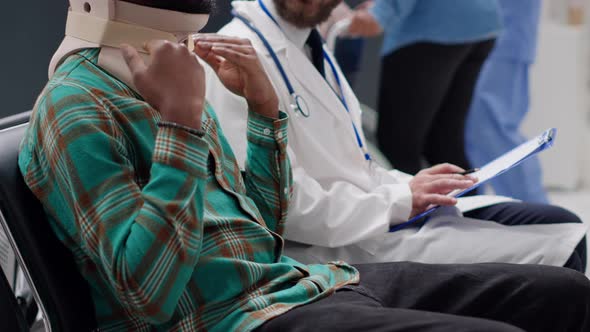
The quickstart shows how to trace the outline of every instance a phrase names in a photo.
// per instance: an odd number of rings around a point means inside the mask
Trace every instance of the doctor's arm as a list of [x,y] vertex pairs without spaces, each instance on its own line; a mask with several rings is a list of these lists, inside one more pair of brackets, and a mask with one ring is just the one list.
[[296,158],[290,149],[290,154],[293,165],[293,196],[290,203],[289,213],[285,229],[285,238],[297,242],[328,247],[336,247],[348,245],[388,232],[390,226],[404,222],[409,219],[412,208],[412,194],[408,183],[387,184],[379,186],[368,192],[347,181],[327,181],[321,183],[308,174],[304,168],[298,165]]
[[455,205],[457,200],[445,194],[457,188],[466,188],[475,183],[473,179],[458,174],[462,169],[450,164],[438,165],[423,171],[412,178],[410,182],[400,182],[396,183],[386,182],[369,191],[364,190],[349,182],[341,181],[326,181],[322,183],[311,177],[303,168],[298,165],[296,157],[290,152],[293,164],[294,194],[291,200],[285,233],[287,239],[303,243],[328,247],[337,247],[352,244],[388,232],[390,226],[403,223],[412,217],[424,211],[431,205]]

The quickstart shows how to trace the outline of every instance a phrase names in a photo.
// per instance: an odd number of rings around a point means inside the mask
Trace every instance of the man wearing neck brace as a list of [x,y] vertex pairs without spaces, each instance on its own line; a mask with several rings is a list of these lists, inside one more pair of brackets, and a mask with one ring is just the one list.
[[[283,229],[291,188],[291,174],[287,154],[286,114],[278,112],[278,100],[248,40],[213,35],[192,37],[206,23],[211,1],[121,0],[71,0],[65,39],[51,62],[49,82],[37,100],[18,161],[26,183],[43,205],[54,232],[73,253],[80,272],[89,284],[99,331],[222,331],[321,330],[456,331],[474,325],[480,330],[521,331],[515,327],[491,320],[509,321],[516,326],[530,327],[528,322],[568,311],[567,318],[545,323],[555,331],[565,326],[581,331],[587,328],[590,286],[584,277],[572,271],[555,268],[538,268],[536,277],[527,268],[511,267],[511,275],[505,275],[506,266],[442,266],[405,263],[362,266],[363,280],[356,268],[340,262],[307,266],[283,255]],[[228,90],[248,100],[247,157],[245,171],[241,172],[212,109],[205,101],[204,70],[194,53],[207,62]],[[521,304],[535,300],[535,309],[520,310]],[[399,292],[407,287],[421,291]],[[465,296],[467,290],[481,296]],[[446,295],[437,299],[431,291]],[[390,297],[387,303],[375,299]]]

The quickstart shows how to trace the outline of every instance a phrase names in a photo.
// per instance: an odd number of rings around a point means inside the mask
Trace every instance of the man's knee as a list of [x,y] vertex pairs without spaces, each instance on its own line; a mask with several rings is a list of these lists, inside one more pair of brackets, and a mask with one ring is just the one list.
[[583,274],[574,270],[565,268],[545,266],[536,266],[537,272],[535,277],[529,279],[534,292],[538,293],[542,298],[556,306],[562,305],[575,306],[583,305],[590,306],[590,280]]
[[566,298],[570,297],[570,299],[579,299],[581,302],[590,304],[590,280],[582,273],[569,269],[562,268],[562,273],[563,275],[560,280],[564,289],[568,289],[569,293]]
[[499,204],[499,207],[505,209],[505,217],[517,220],[507,220],[506,224],[545,224],[568,223],[582,223],[582,220],[574,213],[564,208],[554,205],[534,203],[528,203],[509,203]]
[[547,209],[545,217],[549,220],[553,220],[554,223],[583,223],[579,216],[568,210],[564,208],[556,206],[550,205]]

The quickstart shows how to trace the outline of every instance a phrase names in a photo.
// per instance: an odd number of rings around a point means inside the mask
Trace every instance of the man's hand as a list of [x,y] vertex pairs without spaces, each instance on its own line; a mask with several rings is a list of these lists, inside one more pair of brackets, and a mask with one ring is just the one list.
[[368,6],[355,9],[351,17],[351,22],[348,30],[348,34],[352,36],[359,37],[374,37],[380,35],[383,31],[383,29],[379,23],[375,18],[369,11]]
[[145,48],[150,54],[150,62],[147,66],[136,50],[127,44],[121,46],[122,53],[132,75],[134,85],[145,100],[154,108],[160,112],[163,120],[177,123],[191,128],[200,129],[201,123],[201,117],[204,105],[205,87],[205,76],[204,69],[194,54],[190,52],[186,46],[162,40],[154,40],[146,43]]
[[456,174],[465,171],[457,166],[449,164],[442,164],[420,171],[409,183],[412,194],[412,207],[411,218],[423,212],[433,205],[451,206],[457,204],[457,198],[447,196],[447,194],[456,189],[467,189],[477,182],[477,179],[471,176]]
[[278,98],[271,83],[260,62],[256,51],[249,40],[245,39],[214,34],[202,34],[195,37],[195,53],[210,65],[226,88],[232,92],[246,99],[251,110],[266,117],[278,118]]

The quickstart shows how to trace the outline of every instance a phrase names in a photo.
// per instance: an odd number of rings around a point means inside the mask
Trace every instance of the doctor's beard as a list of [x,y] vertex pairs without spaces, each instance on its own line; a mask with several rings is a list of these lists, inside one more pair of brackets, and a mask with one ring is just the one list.
[[279,14],[283,19],[299,28],[312,28],[326,21],[330,16],[335,7],[339,5],[343,0],[273,0]]

